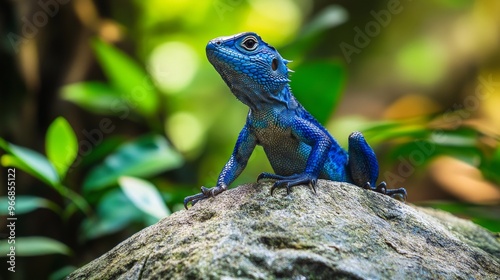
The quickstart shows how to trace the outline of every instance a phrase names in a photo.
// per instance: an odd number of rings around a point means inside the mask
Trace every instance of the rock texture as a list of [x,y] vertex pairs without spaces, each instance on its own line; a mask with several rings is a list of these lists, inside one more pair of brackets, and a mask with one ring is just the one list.
[[215,198],[202,201],[187,211],[180,211],[139,232],[104,255],[71,274],[67,279],[498,279],[500,275],[500,241],[492,233],[472,223],[443,212],[411,206],[382,195],[347,184],[319,180],[316,195],[307,187],[295,187],[289,196],[282,190],[275,192],[274,197],[270,196],[270,183],[251,184],[232,189]]

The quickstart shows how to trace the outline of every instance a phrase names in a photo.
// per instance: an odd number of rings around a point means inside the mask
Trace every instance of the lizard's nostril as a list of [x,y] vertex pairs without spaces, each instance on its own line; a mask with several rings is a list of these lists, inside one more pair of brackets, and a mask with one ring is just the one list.
[[222,45],[222,40],[216,39],[210,41],[209,42],[206,47],[207,51],[209,50],[213,51],[219,49]]

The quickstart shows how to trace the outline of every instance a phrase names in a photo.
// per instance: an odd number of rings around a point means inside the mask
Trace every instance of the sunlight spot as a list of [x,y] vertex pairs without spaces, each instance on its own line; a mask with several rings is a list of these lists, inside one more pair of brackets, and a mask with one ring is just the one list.
[[428,86],[433,85],[442,79],[446,72],[446,68],[448,60],[446,51],[440,43],[435,40],[427,39],[429,40],[423,40],[415,41],[403,48],[397,56],[397,64],[399,71],[403,77],[409,81]]
[[192,151],[198,147],[202,142],[203,135],[203,131],[202,126],[197,118],[190,113],[184,112],[178,112],[168,118],[166,125],[166,131],[174,146],[180,151],[184,153],[188,153]]
[[162,91],[169,94],[176,93],[188,86],[192,80],[198,68],[198,59],[196,54],[192,47],[187,44],[180,42],[168,42],[155,48],[150,55],[148,64],[150,72],[155,82]]
[[288,0],[266,1],[268,0],[255,0],[249,2],[251,8],[246,19],[243,23],[242,30],[253,30],[255,31],[264,38],[273,38],[272,44],[279,44],[284,42],[299,29],[302,18],[301,11],[295,2]]

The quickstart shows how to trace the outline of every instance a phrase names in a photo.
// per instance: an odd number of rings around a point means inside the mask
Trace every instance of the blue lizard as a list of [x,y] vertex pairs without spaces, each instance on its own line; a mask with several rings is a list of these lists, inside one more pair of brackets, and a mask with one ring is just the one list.
[[349,137],[348,152],[343,149],[329,133],[292,95],[288,75],[291,70],[286,65],[290,62],[282,57],[275,48],[267,44],[256,33],[248,32],[235,35],[213,39],[205,46],[208,59],[237,98],[250,108],[245,124],[240,133],[232,154],[220,173],[216,186],[212,188],[201,187],[201,194],[185,197],[184,202],[185,208],[191,201],[192,205],[201,200],[215,196],[224,191],[242,172],[256,145],[262,146],[275,173],[261,173],[257,180],[266,179],[276,180],[271,189],[271,196],[276,188],[286,188],[288,194],[292,186],[309,185],[316,193],[315,186],[318,178],[351,183],[402,200],[406,199],[407,194],[405,188],[387,189],[385,181],[375,187],[379,172],[378,163],[375,154],[360,132],[353,132]]

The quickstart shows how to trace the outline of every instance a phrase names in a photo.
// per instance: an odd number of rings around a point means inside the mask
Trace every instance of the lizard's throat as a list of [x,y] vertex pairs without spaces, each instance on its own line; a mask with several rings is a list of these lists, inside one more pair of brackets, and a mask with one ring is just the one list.
[[264,86],[258,83],[246,75],[238,73],[234,71],[228,70],[227,66],[223,63],[218,62],[213,64],[236,98],[255,111],[259,111],[264,110],[270,106],[276,105],[282,103],[283,105],[287,105],[290,98],[290,93],[285,83],[282,88],[277,89],[277,91],[273,92]]
[[253,110],[261,110],[268,105],[272,105],[273,101],[269,93],[265,93],[261,88],[256,88],[251,86],[241,85],[236,85],[232,84],[234,85],[230,85],[230,88],[235,97]]
[[254,111],[258,111],[265,110],[267,108],[281,104],[286,106],[288,104],[289,96],[286,91],[284,87],[280,92],[273,93],[266,89],[262,86],[249,83],[250,84],[241,83],[243,84],[228,84],[232,92],[236,98],[249,107]]

